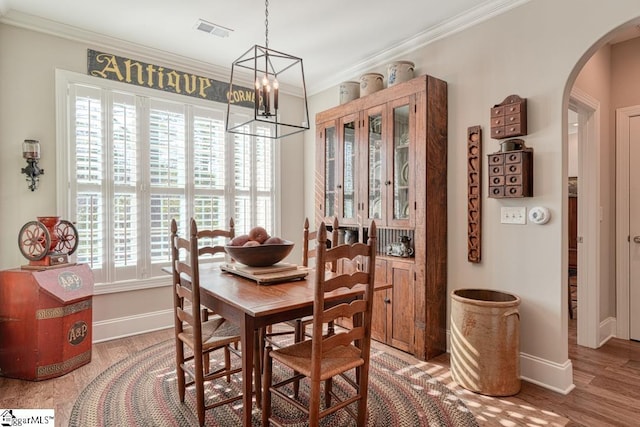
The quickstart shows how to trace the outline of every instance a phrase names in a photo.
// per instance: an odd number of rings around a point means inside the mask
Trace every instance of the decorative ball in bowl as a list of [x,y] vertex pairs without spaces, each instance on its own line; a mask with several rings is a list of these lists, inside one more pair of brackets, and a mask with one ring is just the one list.
[[230,241],[225,247],[226,252],[234,259],[238,262],[253,267],[263,267],[270,266],[279,262],[287,256],[293,248],[294,243],[275,236],[269,236],[268,232],[262,227],[258,226],[251,229],[248,234],[237,236]]
[[236,246],[226,245],[225,250],[233,259],[240,263],[253,267],[264,267],[273,265],[279,262],[287,256],[292,250],[294,246],[294,242],[282,240],[282,243],[265,243],[256,245],[246,246]]

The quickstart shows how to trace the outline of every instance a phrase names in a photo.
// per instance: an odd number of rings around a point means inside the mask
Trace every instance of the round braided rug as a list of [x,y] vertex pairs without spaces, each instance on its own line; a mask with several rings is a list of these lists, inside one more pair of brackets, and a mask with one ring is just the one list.
[[[106,427],[125,426],[198,426],[193,390],[188,387],[184,403],[180,403],[177,390],[173,339],[150,347],[113,365],[91,382],[79,396],[72,410],[69,427],[102,426]],[[425,372],[392,355],[376,349],[372,349],[369,375],[368,426],[478,426],[477,422],[462,400],[443,384],[432,378]],[[242,404],[240,399],[236,404],[226,405],[206,411],[206,426],[241,426]],[[305,415],[274,397],[272,406],[274,415],[280,418],[285,426],[307,426]],[[228,384],[224,379],[208,384],[206,392],[211,400],[221,395],[230,396],[236,395],[241,385],[241,374],[236,374]],[[342,410],[322,420],[321,426],[341,427],[355,425],[354,421]],[[342,380],[334,380],[334,391],[343,392],[349,389]],[[254,404],[252,410],[253,426],[260,426],[260,413]],[[284,373],[274,363],[274,380]],[[301,400],[306,396],[305,382],[301,382]],[[219,362],[212,357],[212,366]]]

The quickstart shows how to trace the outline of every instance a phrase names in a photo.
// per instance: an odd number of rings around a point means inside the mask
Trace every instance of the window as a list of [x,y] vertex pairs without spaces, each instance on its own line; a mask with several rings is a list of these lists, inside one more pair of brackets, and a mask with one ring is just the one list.
[[60,152],[59,180],[69,187],[66,203],[68,209],[65,218],[75,223],[79,236],[79,244],[75,256],[77,262],[90,264],[97,284],[125,284],[169,277],[160,269],[169,265],[169,222],[176,217],[181,233],[186,234],[189,218],[194,217],[201,228],[228,228],[230,218],[234,218],[236,234],[245,234],[256,224],[275,231],[274,175],[275,143],[272,139],[225,134],[226,105],[163,93],[65,72],[58,77],[58,100],[66,112],[60,120],[63,130],[65,146]]

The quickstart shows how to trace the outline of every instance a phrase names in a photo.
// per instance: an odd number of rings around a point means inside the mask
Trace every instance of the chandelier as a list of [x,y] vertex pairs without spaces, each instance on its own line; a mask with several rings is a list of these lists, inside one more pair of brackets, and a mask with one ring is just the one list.
[[265,0],[265,46],[254,45],[232,64],[229,88],[226,122],[226,131],[230,133],[279,139],[309,129],[308,109],[302,59],[269,48],[269,1]]

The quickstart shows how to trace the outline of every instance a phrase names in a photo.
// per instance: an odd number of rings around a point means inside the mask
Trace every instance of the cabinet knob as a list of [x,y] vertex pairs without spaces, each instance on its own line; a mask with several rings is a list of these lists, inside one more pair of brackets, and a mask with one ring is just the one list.
[[387,304],[391,303],[391,302],[390,298],[386,297],[384,300],[385,303]]
[[385,183],[385,185],[391,185],[391,181],[389,180],[388,179]]
[[342,185],[336,185],[338,186],[335,188],[340,189],[342,188]]

